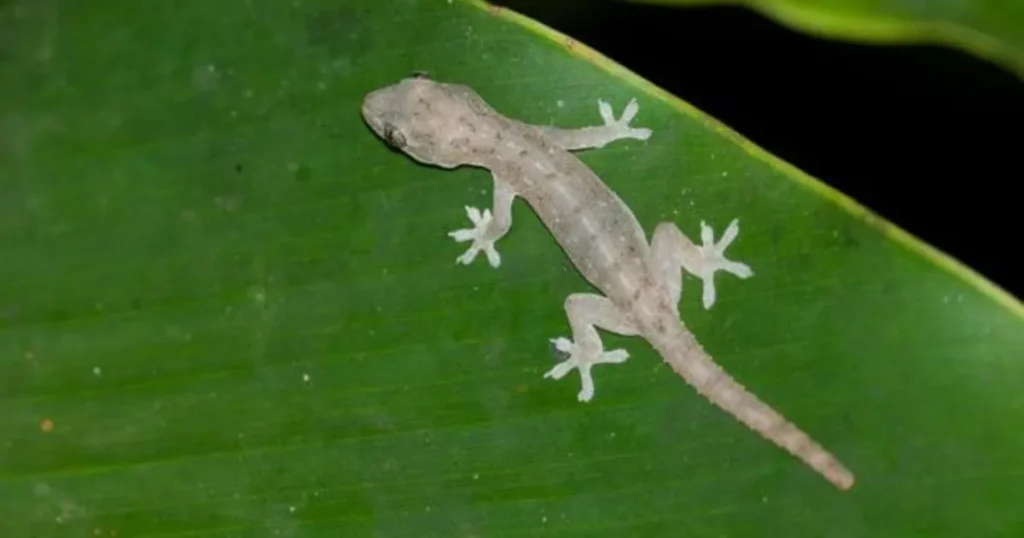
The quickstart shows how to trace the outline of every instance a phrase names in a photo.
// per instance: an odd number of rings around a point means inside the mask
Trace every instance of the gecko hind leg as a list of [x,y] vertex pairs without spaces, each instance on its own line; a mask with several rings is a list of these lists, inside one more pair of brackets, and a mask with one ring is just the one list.
[[631,99],[619,119],[615,119],[611,106],[608,102],[598,99],[598,106],[604,125],[570,129],[561,128],[550,126],[533,126],[543,133],[548,141],[568,151],[581,150],[593,148],[601,148],[612,142],[623,139],[647,140],[653,132],[647,128],[634,128],[629,125],[640,109],[635,99]]
[[494,245],[496,241],[503,237],[510,229],[512,220],[511,215],[511,208],[516,196],[515,191],[505,182],[494,176],[493,211],[486,209],[481,212],[478,208],[467,206],[465,212],[475,227],[453,231],[447,234],[457,242],[473,241],[472,245],[461,255],[456,259],[457,263],[468,265],[474,260],[480,251],[484,251],[490,265],[495,268],[500,267],[501,259]]
[[572,329],[573,341],[560,337],[550,340],[560,352],[567,353],[569,357],[544,374],[544,378],[561,379],[574,368],[579,371],[582,387],[577,397],[580,402],[589,402],[595,393],[591,369],[593,365],[623,363],[630,355],[623,349],[605,351],[596,327],[626,336],[634,336],[638,334],[637,328],[619,309],[613,302],[602,296],[590,294],[573,294],[566,298],[564,307]]
[[702,245],[698,246],[682,233],[675,224],[665,221],[656,227],[651,244],[651,254],[654,267],[670,290],[673,303],[678,305],[682,286],[682,269],[702,280],[703,286],[702,302],[705,309],[709,309],[716,301],[716,292],[714,284],[714,273],[720,270],[744,279],[753,275],[752,269],[744,263],[736,262],[725,258],[724,252],[735,239],[739,231],[738,219],[733,219],[717,243],[714,240],[712,228],[702,221],[701,226]]

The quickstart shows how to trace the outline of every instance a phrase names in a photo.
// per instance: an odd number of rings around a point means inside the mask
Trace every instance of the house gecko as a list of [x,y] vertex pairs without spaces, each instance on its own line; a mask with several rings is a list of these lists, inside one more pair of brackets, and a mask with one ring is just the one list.
[[682,288],[682,270],[702,279],[702,305],[708,310],[715,302],[714,274],[720,270],[745,279],[754,273],[748,265],[727,259],[723,253],[739,233],[738,219],[731,222],[717,242],[711,227],[701,221],[701,246],[696,245],[671,222],[658,224],[649,244],[643,230],[630,208],[572,153],[624,139],[648,140],[652,130],[629,126],[639,109],[635,99],[630,101],[617,121],[608,102],[597,100],[604,125],[572,129],[530,125],[502,116],[466,85],[442,83],[420,73],[367,94],[362,104],[362,117],[379,138],[420,163],[450,169],[466,165],[490,170],[494,184],[492,209],[465,208],[473,227],[449,233],[456,242],[473,242],[456,262],[469,265],[481,251],[495,269],[502,263],[494,244],[511,228],[511,207],[516,197],[525,198],[584,278],[604,294],[579,293],[569,294],[564,304],[573,339],[559,337],[551,340],[565,358],[543,376],[558,380],[576,368],[582,381],[578,401],[589,402],[596,393],[591,372],[593,365],[623,363],[630,355],[623,349],[606,351],[596,328],[627,336],[640,336],[656,349],[673,370],[707,399],[806,463],[838,488],[846,491],[855,483],[852,473],[828,451],[737,382],[713,361],[682,321],[678,309]]

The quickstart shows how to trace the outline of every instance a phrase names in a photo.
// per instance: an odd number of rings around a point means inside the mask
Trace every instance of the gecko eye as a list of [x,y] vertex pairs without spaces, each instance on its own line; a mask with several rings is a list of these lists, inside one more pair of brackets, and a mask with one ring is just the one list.
[[391,124],[385,124],[383,127],[383,137],[387,145],[395,149],[401,149],[407,144],[406,140],[403,134],[395,127]]

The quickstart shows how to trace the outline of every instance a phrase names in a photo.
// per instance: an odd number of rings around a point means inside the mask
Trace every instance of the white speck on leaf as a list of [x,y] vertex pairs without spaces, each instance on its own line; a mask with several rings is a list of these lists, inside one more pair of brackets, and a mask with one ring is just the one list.
[[349,58],[340,58],[331,62],[330,66],[334,70],[339,74],[346,75],[350,73],[352,69],[352,60]]
[[305,373],[304,373],[302,377],[304,382],[309,383],[311,378],[310,378],[309,374]]
[[198,67],[193,71],[192,82],[196,89],[202,91],[208,91],[216,89],[219,83],[221,77],[216,66],[212,64]]
[[100,367],[97,366],[92,369],[93,374],[98,377],[102,375],[102,371]]
[[556,103],[556,104],[558,108],[563,108],[564,106],[564,101],[562,100],[558,100]]

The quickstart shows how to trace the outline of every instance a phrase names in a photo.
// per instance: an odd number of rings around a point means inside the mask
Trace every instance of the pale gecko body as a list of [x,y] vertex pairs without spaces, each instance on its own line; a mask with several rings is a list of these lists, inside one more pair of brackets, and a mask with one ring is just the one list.
[[738,235],[738,222],[734,220],[716,244],[711,228],[702,223],[702,246],[695,245],[671,222],[658,225],[649,244],[631,209],[571,152],[601,146],[619,139],[647,139],[652,131],[628,126],[638,107],[632,100],[619,120],[614,119],[609,105],[599,100],[599,109],[606,125],[573,129],[529,125],[501,115],[466,85],[440,83],[421,74],[367,94],[362,107],[363,117],[374,132],[392,146],[422,163],[449,169],[465,165],[485,168],[493,174],[493,210],[466,209],[475,227],[450,233],[455,240],[474,243],[457,261],[468,264],[482,251],[495,268],[501,260],[493,244],[511,228],[511,205],[517,196],[527,201],[583,276],[603,294],[571,294],[564,303],[574,339],[556,338],[551,341],[569,357],[544,375],[558,380],[573,369],[579,370],[582,387],[577,399],[588,402],[595,393],[591,370],[594,364],[624,362],[629,356],[624,350],[605,351],[596,327],[627,336],[641,336],[655,348],[671,368],[707,399],[809,465],[842,490],[853,486],[854,476],[830,453],[733,379],[714,362],[683,323],[678,311],[683,269],[703,280],[703,305],[709,309],[715,301],[714,272],[722,270],[745,279],[753,274],[747,265],[726,259],[723,251]]

